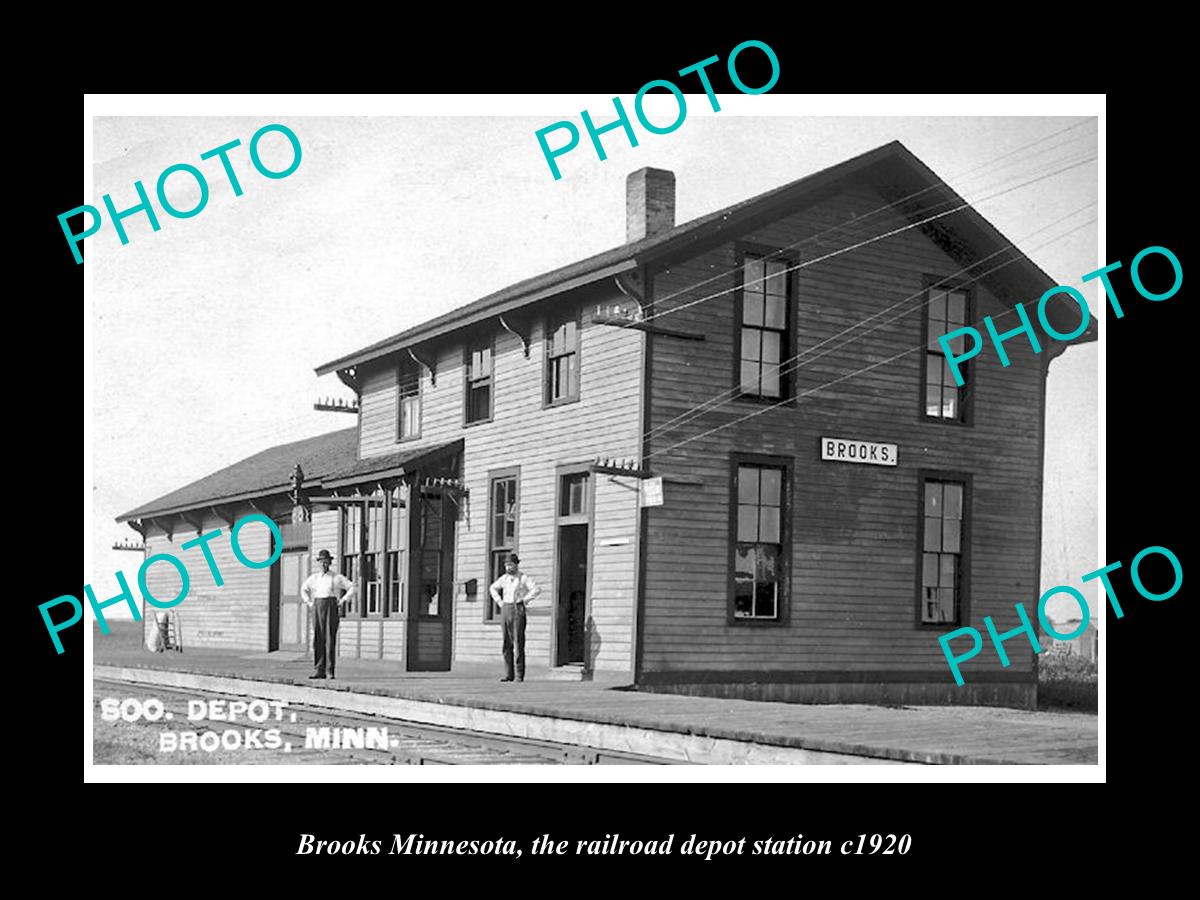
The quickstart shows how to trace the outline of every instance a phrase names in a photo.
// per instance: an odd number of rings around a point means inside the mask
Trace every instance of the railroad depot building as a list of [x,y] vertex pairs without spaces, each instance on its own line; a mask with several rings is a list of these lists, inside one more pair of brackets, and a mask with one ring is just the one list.
[[[492,294],[359,351],[319,364],[317,373],[336,375],[359,399],[356,427],[272,448],[120,516],[145,537],[146,552],[195,558],[191,594],[177,610],[191,645],[273,651],[307,649],[311,628],[299,589],[319,550],[327,547],[360,593],[343,611],[339,654],[363,659],[401,660],[410,672],[499,662],[500,615],[487,595],[507,553],[516,551],[544,594],[528,609],[527,661],[556,675],[623,680],[653,689],[822,702],[991,703],[1032,707],[1036,696],[1035,656],[1027,644],[1008,643],[1012,665],[985,651],[963,667],[966,685],[956,687],[937,636],[970,624],[983,632],[986,614],[1001,632],[1018,625],[1013,604],[1039,596],[1044,404],[1048,363],[1068,345],[1041,336],[1039,355],[1022,334],[1005,342],[1011,365],[1003,367],[990,344],[964,368],[965,384],[957,387],[935,338],[990,314],[1004,331],[1020,324],[1010,312],[1017,303],[1037,300],[1054,282],[897,141],[818,173],[679,226],[674,223],[675,179],[669,171],[642,169],[627,178],[627,243]],[[256,509],[274,517],[285,540],[280,561],[260,572],[235,564],[227,541],[213,542],[225,584],[217,587],[200,560],[177,546]],[[1048,319],[1061,334],[1079,325],[1079,308],[1059,298],[1047,305]],[[266,559],[272,548],[265,527],[240,535],[250,558]],[[155,596],[175,597],[178,578],[163,565],[149,572]]]

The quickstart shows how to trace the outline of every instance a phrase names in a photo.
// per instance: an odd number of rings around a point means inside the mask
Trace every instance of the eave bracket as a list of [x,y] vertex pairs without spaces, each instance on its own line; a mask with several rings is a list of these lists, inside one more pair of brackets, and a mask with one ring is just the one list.
[[418,357],[411,347],[406,349],[411,359],[420,366],[426,370],[429,374],[431,386],[436,386],[436,370],[434,365]]
[[505,317],[501,314],[498,318],[502,327],[521,341],[525,358],[529,359],[530,353],[530,338],[528,334],[528,328],[524,334],[509,324]]
[[337,370],[336,374],[340,380],[356,394],[356,396],[360,395],[357,368],[352,366],[347,368]]

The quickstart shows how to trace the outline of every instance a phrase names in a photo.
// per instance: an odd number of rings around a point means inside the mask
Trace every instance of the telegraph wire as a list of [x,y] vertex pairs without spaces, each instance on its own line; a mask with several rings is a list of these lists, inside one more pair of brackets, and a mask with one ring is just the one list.
[[[1098,157],[1088,156],[1083,158],[1067,157],[1072,161],[1059,168],[1040,174],[1035,177],[1015,184],[1002,182],[1006,186],[994,188],[992,193],[972,201],[965,201],[953,208],[918,221],[869,238],[784,269],[784,272],[796,271],[884,239],[970,207],[977,203],[984,203],[1093,161]],[[750,284],[756,284],[766,280],[765,274],[764,277],[725,289],[637,320],[615,326],[617,334],[596,337],[594,349],[603,345],[604,341],[610,338],[616,340],[620,331],[632,329],[654,320],[738,291]],[[693,285],[685,291],[694,290]]]
[[[1043,174],[1024,182],[1005,188],[987,196],[971,201],[965,201],[950,209],[848,246],[784,269],[785,272],[798,271],[816,264],[885,239],[971,207],[976,203],[980,203],[997,198],[1013,191],[1039,182],[1096,160],[1097,156],[1091,156]],[[626,328],[654,320],[701,304],[736,291],[745,286],[767,281],[765,276],[703,297],[674,307],[664,312],[648,316],[638,322],[620,326]]]
[[[901,204],[937,188],[944,187],[952,189],[947,180],[953,179],[958,183],[973,176],[982,169],[988,168],[1000,161],[1028,149],[1054,137],[1071,131],[1090,123],[1094,123],[1095,119],[1085,119],[1006,152],[965,171],[938,181],[933,184],[868,212],[850,221],[838,224],[772,252],[763,258],[765,260],[814,241],[834,232],[863,224],[864,220],[897,207]],[[737,273],[737,267],[707,277],[701,281],[654,300],[647,307],[651,307],[696,289],[703,285]],[[1072,143],[1076,136],[999,167],[1005,168],[1011,165],[1024,163],[1050,150]],[[987,177],[997,173],[992,171]]]
[[[926,307],[932,301],[932,297],[883,322],[876,324],[836,347],[794,366],[791,365],[826,345],[850,333],[885,314],[925,295],[931,289],[944,286],[975,269],[991,258],[1015,249],[1019,255],[998,266],[956,284],[969,285],[998,270],[1019,260],[1022,256],[1016,242],[1010,242],[1001,248],[942,278],[927,288],[913,293],[792,356],[768,367],[766,371],[775,370],[781,375],[792,373],[853,341],[896,321],[909,316]],[[710,408],[715,408],[740,394],[743,383],[717,394],[700,404],[649,430],[643,437],[652,437],[672,428],[676,422],[683,424]],[[1095,200],[1018,239],[1023,242],[1096,205]]]
[[[908,200],[941,186],[949,187],[945,180],[941,180],[912,194],[858,217],[853,221],[836,225],[788,246],[772,252],[767,258],[821,238],[828,234],[853,228],[861,228],[869,217],[892,208]],[[926,223],[969,207],[972,203],[965,203],[917,222],[864,240],[804,262],[784,271],[795,271],[835,257]],[[246,448],[252,444],[289,438],[293,440],[304,440],[304,438],[291,438],[295,433],[294,420],[290,419],[284,422],[262,426],[239,434],[240,439],[230,446]],[[1012,157],[1053,138],[1092,123],[1094,119],[1086,119],[1027,143],[952,177],[960,179],[992,166],[1004,159]],[[1008,187],[973,202],[982,203],[1096,159],[1093,156],[1013,186]],[[673,298],[697,289],[705,284],[735,274],[738,270],[734,269],[729,271],[710,276],[701,281],[654,300],[645,308],[651,308]],[[707,301],[737,291],[739,285],[731,288],[651,315],[642,320],[643,322],[664,317]],[[1072,142],[1078,138],[1070,138],[1013,162],[1020,163],[1027,162],[1035,156]],[[847,331],[859,327],[869,319],[850,327]],[[660,432],[666,426],[658,426],[655,430]],[[953,200],[944,200],[933,207]],[[621,325],[620,329],[627,329],[629,325]],[[759,283],[763,278],[747,284]],[[807,353],[811,353],[815,348],[808,348]],[[915,309],[904,314],[910,315]],[[836,339],[837,335],[827,340]],[[255,453],[269,448],[263,448]]]
[[[729,427],[739,424],[775,408],[798,401],[813,394],[913,353],[924,349],[928,346],[926,342],[887,358],[806,391],[793,398],[787,398],[756,410],[730,422],[719,425],[665,448],[643,455],[643,464],[651,458],[676,449],[688,443],[710,435]],[[1092,219],[1054,239],[1057,240],[1094,223],[1097,219]],[[1015,307],[990,318],[994,321],[1016,312]],[[982,317],[969,324],[973,326],[983,323]]]

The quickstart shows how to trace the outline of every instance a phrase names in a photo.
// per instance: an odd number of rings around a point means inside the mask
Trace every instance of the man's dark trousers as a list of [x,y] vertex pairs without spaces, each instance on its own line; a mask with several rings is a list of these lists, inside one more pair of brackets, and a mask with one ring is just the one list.
[[523,680],[525,673],[525,641],[526,613],[524,603],[502,604],[503,652],[507,679],[514,678],[514,647],[515,649],[515,673],[517,678]]
[[314,602],[314,656],[316,675],[335,677],[337,638],[339,620],[339,602],[337,598],[317,598]]

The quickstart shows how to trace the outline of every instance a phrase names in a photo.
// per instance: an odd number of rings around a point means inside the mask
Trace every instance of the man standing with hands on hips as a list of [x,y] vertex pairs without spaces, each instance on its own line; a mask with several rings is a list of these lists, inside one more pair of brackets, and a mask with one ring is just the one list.
[[505,572],[490,587],[491,598],[501,607],[503,635],[503,655],[507,673],[501,682],[512,682],[514,678],[514,647],[515,651],[515,681],[523,681],[525,672],[525,650],[526,604],[539,596],[542,590],[533,579],[519,570],[519,557],[514,553],[510,553],[505,564]]
[[[314,609],[314,659],[316,671],[308,678],[317,679],[335,678],[337,635],[339,620],[339,602],[353,598],[355,585],[343,575],[331,571],[332,558],[328,550],[322,549],[317,556],[321,571],[310,575],[301,588],[302,599],[310,609]],[[339,591],[345,591],[339,598]]]

